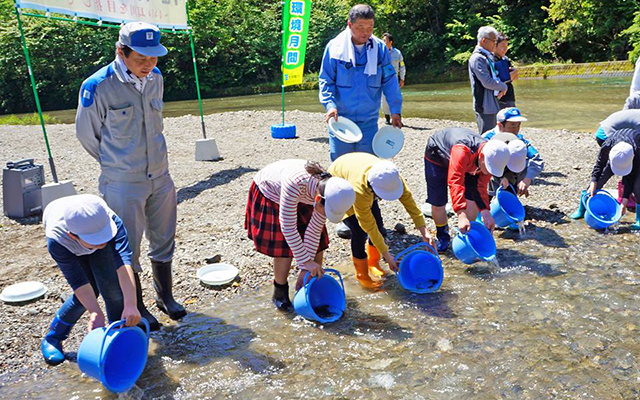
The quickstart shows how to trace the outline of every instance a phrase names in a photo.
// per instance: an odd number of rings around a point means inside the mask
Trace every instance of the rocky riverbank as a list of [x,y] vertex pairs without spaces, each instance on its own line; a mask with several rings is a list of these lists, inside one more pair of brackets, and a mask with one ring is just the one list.
[[[284,158],[306,158],[329,165],[328,140],[322,114],[294,111],[287,113],[287,122],[296,124],[299,138],[292,140],[275,140],[270,137],[269,126],[279,122],[280,113],[272,111],[244,111],[205,116],[209,135],[215,138],[223,159],[217,162],[194,162],[195,140],[201,137],[199,118],[192,116],[165,119],[165,133],[169,148],[170,170],[178,191],[178,228],[174,268],[175,296],[191,313],[211,306],[218,301],[268,283],[271,278],[270,258],[256,253],[243,228],[247,192],[254,173],[268,163]],[[57,309],[71,290],[47,252],[42,225],[39,217],[22,220],[14,220],[1,216],[0,221],[0,289],[19,281],[34,280],[43,282],[49,290],[44,298],[30,304],[18,306],[0,304],[0,386],[27,377],[33,379],[48,369],[41,357],[39,343]],[[590,134],[525,128],[522,132],[538,149],[546,161],[545,172],[535,183],[527,200],[529,224],[551,227],[565,220],[575,205],[577,194],[586,184],[597,147]],[[79,193],[97,193],[98,165],[82,148],[76,139],[73,125],[53,125],[48,128],[50,142],[60,179],[71,179]],[[427,139],[434,131],[449,126],[467,126],[475,130],[475,125],[442,120],[406,119],[405,124],[405,147],[395,160],[419,204],[427,197],[423,171],[423,150]],[[40,126],[0,126],[0,158],[2,162],[34,157],[39,164],[48,164]],[[216,289],[201,287],[195,275],[198,269],[216,256],[240,269],[240,279],[227,287]],[[383,202],[382,209],[388,229],[401,222],[408,228],[407,235],[393,233],[390,237],[393,253],[405,247],[418,234],[399,202]],[[331,245],[326,254],[326,265],[345,264],[350,259],[349,242],[338,238],[329,225]],[[154,307],[149,261],[144,259],[142,279],[146,305],[166,324],[174,324]],[[75,351],[85,332],[85,317],[65,343],[66,350]],[[51,177],[46,166],[48,183]],[[428,221],[429,228],[434,229],[433,223]]]

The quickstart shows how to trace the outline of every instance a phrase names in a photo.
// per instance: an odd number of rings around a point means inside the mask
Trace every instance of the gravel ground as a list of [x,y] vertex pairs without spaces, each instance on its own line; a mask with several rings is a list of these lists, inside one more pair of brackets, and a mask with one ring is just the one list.
[[[297,124],[299,138],[294,140],[272,140],[269,133],[269,126],[280,121],[280,113],[272,111],[243,111],[205,116],[209,136],[215,138],[224,160],[216,162],[194,162],[195,140],[201,138],[199,118],[192,116],[165,119],[165,133],[169,149],[170,171],[178,190],[178,219],[177,242],[174,264],[174,295],[190,312],[209,308],[219,300],[267,283],[271,277],[270,259],[254,251],[243,227],[247,191],[254,173],[268,163],[284,158],[300,158],[318,161],[329,167],[328,141],[322,114],[296,111],[287,112],[287,122]],[[62,299],[70,293],[69,287],[47,252],[40,217],[16,220],[0,216],[0,289],[23,280],[39,280],[49,288],[43,299],[25,305],[15,306],[0,303],[0,385],[26,378],[33,379],[48,369],[41,357],[39,343]],[[575,205],[577,194],[586,184],[597,147],[590,134],[565,131],[554,131],[525,128],[522,133],[533,142],[546,161],[546,171],[534,184],[531,197],[526,200],[528,216],[534,223],[551,226],[565,220]],[[72,179],[78,193],[97,193],[98,165],[82,148],[75,138],[73,125],[52,125],[47,128],[60,179]],[[406,119],[404,131],[406,139],[403,151],[395,160],[419,204],[426,196],[422,158],[426,139],[436,130],[449,126],[466,126],[475,130],[475,125],[442,120]],[[52,181],[48,168],[45,148],[40,126],[0,126],[0,162],[32,157],[45,166],[48,182]],[[195,276],[197,269],[217,254],[240,269],[239,279],[231,285],[221,288],[202,288]],[[406,236],[394,232],[390,237],[394,253],[417,240],[418,234],[399,202],[383,202],[382,209],[388,229],[400,222],[409,228]],[[344,264],[350,261],[349,242],[336,237],[329,225],[331,245],[326,255],[326,265]],[[144,259],[142,279],[146,305],[163,323],[172,324],[154,307],[149,261]],[[85,318],[65,343],[65,349],[75,351],[84,332]],[[428,220],[429,229],[434,229],[433,222]]]

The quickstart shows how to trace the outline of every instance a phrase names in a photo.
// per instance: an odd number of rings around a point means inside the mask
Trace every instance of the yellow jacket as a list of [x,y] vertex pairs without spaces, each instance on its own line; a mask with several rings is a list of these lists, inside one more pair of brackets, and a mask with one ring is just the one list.
[[[328,170],[332,175],[346,180],[353,186],[356,197],[355,202],[351,208],[346,213],[345,218],[355,214],[359,224],[364,231],[368,234],[371,241],[378,250],[383,253],[389,250],[378,228],[371,210],[375,197],[374,193],[369,184],[367,178],[367,174],[370,168],[381,159],[369,153],[348,153],[335,160],[331,165]],[[403,182],[404,191],[399,200],[403,205],[405,209],[411,217],[416,227],[419,228],[426,225],[423,215],[417,206],[403,178],[401,178]]]

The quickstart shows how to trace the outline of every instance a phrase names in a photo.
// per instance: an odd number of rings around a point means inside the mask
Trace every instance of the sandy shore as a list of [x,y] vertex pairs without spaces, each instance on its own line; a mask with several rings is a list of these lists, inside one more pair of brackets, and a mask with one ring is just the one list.
[[[306,158],[329,165],[328,141],[322,114],[294,111],[287,113],[287,122],[297,124],[299,138],[294,140],[275,140],[270,137],[269,126],[280,121],[280,113],[271,111],[244,111],[205,116],[210,137],[215,138],[224,160],[216,162],[194,162],[195,140],[201,138],[199,118],[192,116],[165,119],[165,133],[169,147],[170,171],[178,190],[178,226],[174,270],[174,295],[190,312],[210,307],[218,300],[266,284],[271,278],[270,259],[256,253],[243,228],[244,212],[247,192],[254,173],[268,163],[284,158]],[[12,382],[29,375],[30,379],[48,370],[39,352],[39,342],[61,301],[70,293],[70,288],[47,252],[40,218],[14,220],[1,216],[0,221],[0,289],[23,280],[39,280],[49,287],[44,299],[22,306],[0,305],[0,384]],[[525,201],[532,224],[552,226],[565,220],[575,204],[577,193],[586,184],[597,149],[590,134],[525,128],[522,132],[539,150],[546,162],[546,171],[534,184],[529,198]],[[49,139],[60,179],[71,179],[79,193],[97,194],[98,165],[82,148],[76,139],[73,125],[48,126]],[[433,132],[448,126],[466,126],[475,130],[475,125],[442,120],[406,119],[405,124],[405,147],[395,160],[419,204],[426,196],[422,158],[426,141]],[[38,163],[45,164],[47,181],[51,182],[42,132],[39,126],[0,126],[0,158],[3,162],[34,157]],[[201,287],[195,276],[196,270],[216,255],[240,268],[240,279],[234,284],[218,290]],[[399,202],[383,202],[382,209],[388,230],[399,222],[408,227],[408,235],[392,234],[390,238],[393,253],[406,247],[409,240],[414,240],[417,232]],[[338,238],[329,225],[331,244],[326,257],[327,265],[344,264],[350,260],[349,242]],[[172,323],[152,305],[153,294],[149,261],[143,260],[143,283],[146,305],[164,324]],[[84,318],[65,343],[65,349],[75,351],[86,329]],[[429,229],[434,229],[433,222],[428,220]]]

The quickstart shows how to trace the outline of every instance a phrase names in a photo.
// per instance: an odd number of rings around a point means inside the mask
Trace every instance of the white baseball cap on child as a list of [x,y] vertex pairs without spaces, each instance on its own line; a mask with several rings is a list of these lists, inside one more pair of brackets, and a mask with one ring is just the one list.
[[634,152],[633,148],[630,143],[625,142],[621,142],[615,145],[614,145],[609,154],[609,160],[612,172],[618,176],[626,176],[631,172],[633,165]]
[[380,197],[381,199],[390,201],[399,199],[404,191],[404,186],[401,178],[396,166],[390,161],[379,161],[370,168],[367,174],[367,179],[376,195]]
[[332,177],[327,182],[324,189],[325,209],[325,214],[328,220],[334,223],[340,222],[346,213],[351,207],[355,201],[355,193],[351,184],[344,179],[337,177]]
[[485,165],[490,174],[497,177],[502,177],[504,173],[504,170],[510,158],[510,152],[507,144],[499,140],[489,140],[484,145],[481,152],[484,156]]
[[518,139],[510,141],[507,145],[510,153],[509,161],[507,163],[507,168],[511,171],[515,173],[519,173],[523,171],[526,167],[527,149],[526,144],[521,140]]
[[91,245],[100,245],[108,242],[117,234],[117,226],[109,214],[106,203],[100,198],[94,195],[86,194],[82,195],[68,196],[63,218],[68,231],[74,234],[87,243]]

